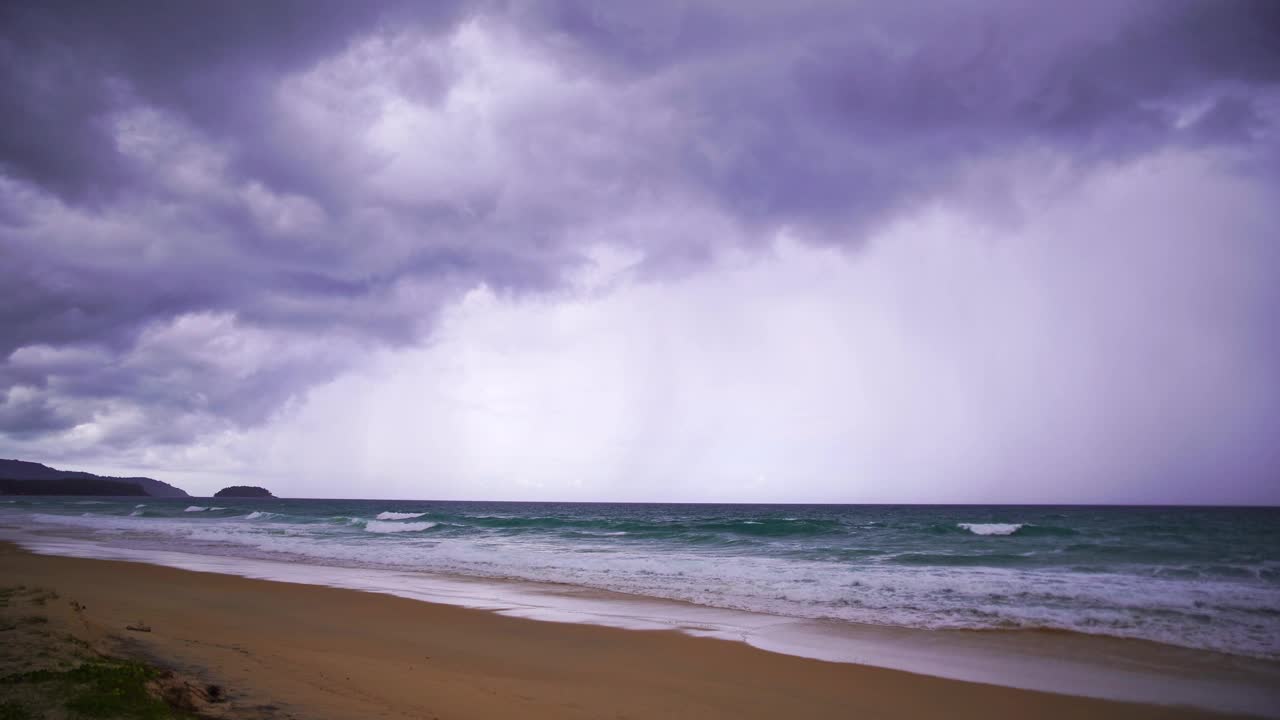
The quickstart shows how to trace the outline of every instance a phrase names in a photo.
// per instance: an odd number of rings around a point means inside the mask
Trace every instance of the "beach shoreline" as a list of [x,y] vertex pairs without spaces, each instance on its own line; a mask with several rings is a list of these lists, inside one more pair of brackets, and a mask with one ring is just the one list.
[[163,550],[94,535],[66,535],[64,530],[0,526],[0,541],[11,540],[33,553],[167,566],[176,569],[377,593],[431,603],[482,610],[510,617],[634,630],[667,630],[737,642],[768,651],[812,659],[898,670],[920,675],[1052,693],[1148,704],[1184,706],[1280,718],[1280,663],[1132,639],[1048,629],[940,630],[801,618],[694,604],[663,598],[612,592],[584,586],[346,565],[316,564],[311,557],[292,562],[226,553],[229,548]]
[[[928,717],[937,716],[986,718],[1029,714],[1039,717],[1227,717],[1207,710],[1112,701],[978,684],[849,663],[834,663],[769,652],[741,643],[671,631],[640,631],[571,623],[554,623],[355,590],[238,577],[130,562],[38,555],[8,544],[0,545],[0,572],[9,582],[50,588],[84,606],[84,623],[100,629],[102,640],[113,648],[227,687],[232,701],[254,707],[269,705],[295,717],[672,717]],[[153,632],[130,633],[125,626],[144,621]]]

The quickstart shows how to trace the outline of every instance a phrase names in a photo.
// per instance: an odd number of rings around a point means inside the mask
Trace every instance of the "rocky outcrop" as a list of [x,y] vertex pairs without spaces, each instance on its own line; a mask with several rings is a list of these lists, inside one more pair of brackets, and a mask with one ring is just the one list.
[[215,493],[214,497],[223,498],[230,497],[253,498],[270,498],[274,497],[269,491],[262,487],[250,486],[232,486],[223,489]]

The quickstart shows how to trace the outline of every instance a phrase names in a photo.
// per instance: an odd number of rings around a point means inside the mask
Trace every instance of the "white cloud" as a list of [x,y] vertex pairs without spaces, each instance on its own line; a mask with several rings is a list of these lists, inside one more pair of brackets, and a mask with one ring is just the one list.
[[479,288],[451,307],[428,346],[377,355],[364,369],[316,389],[267,427],[218,439],[219,466],[274,481],[282,494],[495,499],[882,501],[1257,501],[1266,498],[1265,464],[1234,452],[1258,446],[1257,433],[1277,417],[1276,375],[1258,346],[1253,314],[1265,312],[1276,251],[1259,231],[1275,218],[1260,194],[1218,172],[1211,160],[1175,154],[1101,173],[1053,195],[1026,186],[1030,221],[992,225],[941,204],[889,228],[860,253],[852,255],[779,238],[771,254],[723,256],[712,269],[673,281],[644,283],[626,272],[636,259],[624,251],[599,250],[600,271],[560,294],[514,300]]

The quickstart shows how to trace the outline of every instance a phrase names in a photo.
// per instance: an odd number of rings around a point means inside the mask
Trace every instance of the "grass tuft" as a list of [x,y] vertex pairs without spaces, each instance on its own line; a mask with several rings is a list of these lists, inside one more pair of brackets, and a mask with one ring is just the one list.
[[0,588],[0,607],[8,607],[11,599],[16,595],[23,593],[26,588],[22,585],[11,586]]
[[[159,677],[159,672],[143,664],[124,661],[85,662],[75,668],[66,671],[38,670],[0,678],[0,684],[15,685],[43,685],[65,699],[64,706],[68,711],[92,718],[135,718],[139,720],[162,720],[173,716],[172,710],[163,702],[148,691],[147,683]],[[10,720],[8,716],[0,715],[0,720]]]
[[9,701],[0,703],[0,720],[35,720],[35,716],[24,706],[16,702]]
[[42,625],[48,623],[48,618],[43,616],[32,615],[13,620],[0,620],[0,631],[4,631],[13,630],[24,625]]

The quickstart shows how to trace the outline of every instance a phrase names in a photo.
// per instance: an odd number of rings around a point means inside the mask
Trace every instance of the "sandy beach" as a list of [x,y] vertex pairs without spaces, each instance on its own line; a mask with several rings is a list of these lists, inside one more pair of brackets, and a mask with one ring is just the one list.
[[[349,590],[250,579],[125,562],[34,555],[8,544],[0,545],[0,575],[7,584],[43,588],[59,598],[39,608],[53,634],[64,631],[88,643],[95,652],[142,660],[176,672],[196,685],[218,684],[226,698],[202,710],[227,717],[349,718],[775,718],[779,717],[952,718],[1034,717],[1159,718],[1226,717],[1198,710],[1114,702],[962,682],[856,665],[824,662],[761,651],[743,644],[664,631],[637,631],[506,617],[487,612]],[[125,627],[141,623],[151,631],[129,631]]]

